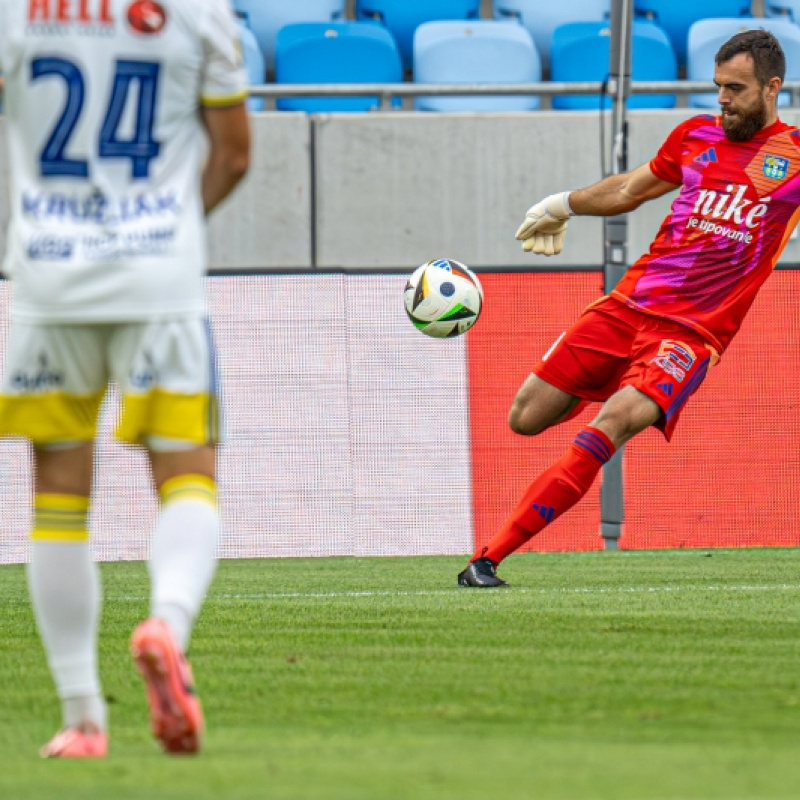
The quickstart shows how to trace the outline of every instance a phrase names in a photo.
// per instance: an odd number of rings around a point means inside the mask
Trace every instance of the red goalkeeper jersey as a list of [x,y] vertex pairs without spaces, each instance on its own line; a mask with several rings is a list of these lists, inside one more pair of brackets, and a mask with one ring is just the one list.
[[689,119],[674,129],[649,165],[652,173],[662,180],[682,186],[648,251],[630,267],[611,295],[642,311],[675,320],[696,330],[721,353],[735,336],[761,285],[771,273],[800,214],[800,130],[779,121],[757,132],[750,141],[736,142],[726,139],[719,116],[703,115]]

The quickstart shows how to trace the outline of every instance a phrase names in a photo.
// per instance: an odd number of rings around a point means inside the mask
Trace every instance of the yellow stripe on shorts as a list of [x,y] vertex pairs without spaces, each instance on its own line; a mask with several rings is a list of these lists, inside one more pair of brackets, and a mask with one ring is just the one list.
[[206,502],[216,507],[217,503],[217,489],[215,481],[207,476],[198,474],[185,474],[169,479],[162,484],[159,491],[161,500],[164,505],[168,503],[180,500],[198,500]]
[[71,395],[60,392],[26,396],[0,395],[0,435],[24,436],[37,445],[42,445],[69,440],[89,441],[95,438],[98,413],[105,391],[105,389],[86,396]]
[[122,400],[122,413],[115,434],[118,439],[133,444],[142,443],[148,435],[187,441],[198,445],[215,444],[219,441],[219,416],[216,396],[207,393],[189,394],[170,393],[160,389],[155,389],[144,395],[125,395]]
[[40,493],[35,496],[34,507],[34,523],[30,539],[37,541],[72,542],[80,542],[88,540],[89,536],[87,521],[90,500],[88,496],[64,494]]

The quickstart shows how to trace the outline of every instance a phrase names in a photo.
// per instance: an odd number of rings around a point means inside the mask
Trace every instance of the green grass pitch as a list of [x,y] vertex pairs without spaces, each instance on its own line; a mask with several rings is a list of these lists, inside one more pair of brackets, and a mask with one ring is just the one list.
[[100,668],[111,713],[111,752],[104,762],[41,761],[36,749],[57,730],[59,713],[28,603],[23,566],[0,567],[0,798],[7,800],[190,800],[254,798],[313,800],[429,800],[495,798],[530,800],[796,800],[800,795],[800,549],[527,555],[511,557],[501,570],[512,589],[491,591],[456,589],[455,576],[465,559],[452,557],[299,559],[223,562],[195,632],[190,655],[209,724],[203,753],[194,759],[163,756],[148,733],[143,690],[127,656],[127,637],[147,608],[148,579],[142,563],[103,564],[105,597]]

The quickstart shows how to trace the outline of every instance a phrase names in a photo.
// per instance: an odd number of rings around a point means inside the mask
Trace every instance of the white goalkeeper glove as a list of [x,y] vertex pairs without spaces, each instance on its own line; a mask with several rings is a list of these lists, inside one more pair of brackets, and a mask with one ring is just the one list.
[[560,253],[562,249],[568,220],[573,213],[570,208],[568,201],[569,192],[563,192],[558,194],[550,195],[537,203],[528,210],[524,221],[515,234],[516,239],[522,241],[522,249],[527,252],[549,256]]

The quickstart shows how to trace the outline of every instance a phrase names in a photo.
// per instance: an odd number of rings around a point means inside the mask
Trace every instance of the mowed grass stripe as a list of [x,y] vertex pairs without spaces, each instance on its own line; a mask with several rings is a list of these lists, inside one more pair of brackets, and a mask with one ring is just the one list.
[[459,590],[453,584],[464,557],[281,559],[223,562],[192,640],[191,658],[210,727],[200,759],[169,759],[160,754],[148,735],[142,689],[127,656],[127,636],[148,605],[147,567],[138,563],[102,565],[106,599],[102,624],[101,673],[110,703],[113,747],[104,764],[40,762],[35,750],[58,726],[57,706],[27,600],[23,567],[0,568],[0,706],[1,798],[282,798],[398,800],[501,797],[552,800],[781,800],[798,797],[800,729],[800,550],[740,551],[526,555],[509,559],[502,569],[514,588],[495,592]]
[[[800,585],[776,584],[775,585],[741,586],[713,586],[615,587],[571,587],[540,589],[525,587],[515,587],[514,593],[543,595],[552,594],[640,594],[694,592],[734,592],[738,593],[784,591],[800,591]],[[371,591],[266,593],[244,594],[224,594],[212,592],[209,596],[209,601],[247,600],[252,601],[306,599],[344,599],[382,597],[447,597],[465,592],[473,594],[474,592],[457,587],[453,589],[410,591]],[[147,599],[144,595],[129,596],[109,595],[108,600],[119,602],[141,602]],[[502,594],[510,591],[504,589],[491,594]],[[477,592],[489,596],[490,591]]]

